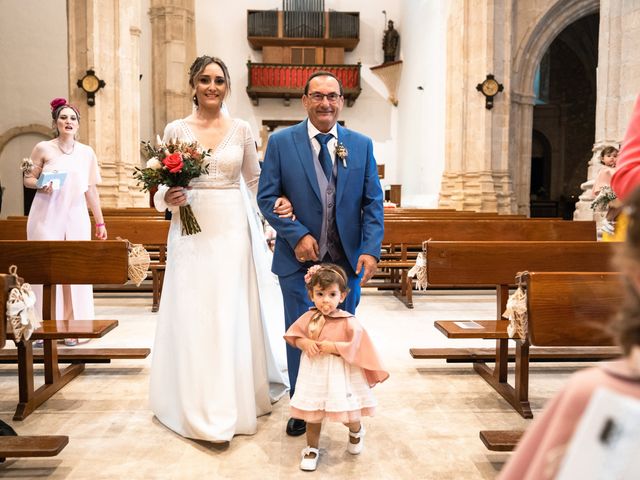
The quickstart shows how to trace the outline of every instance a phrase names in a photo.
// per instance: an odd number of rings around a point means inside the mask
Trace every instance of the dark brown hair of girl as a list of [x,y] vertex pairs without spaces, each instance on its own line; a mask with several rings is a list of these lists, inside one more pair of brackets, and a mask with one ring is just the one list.
[[618,149],[615,147],[611,146],[607,146],[601,151],[600,156],[600,161],[603,165],[604,163],[604,157],[613,153],[618,153]]
[[319,286],[322,290],[333,284],[337,284],[341,293],[348,293],[349,290],[347,286],[347,276],[344,270],[339,265],[325,263],[320,265],[320,269],[313,273],[311,279],[307,285],[307,289],[310,294],[313,292],[314,287]]
[[618,342],[627,355],[633,346],[640,346],[640,293],[632,277],[640,275],[640,188],[636,188],[626,202],[624,212],[628,217],[628,226],[625,240],[621,245],[614,259],[616,266],[626,275],[625,284],[626,292],[622,307],[612,325],[613,330]]
[[[189,85],[194,89],[195,89],[197,78],[209,64],[215,63],[222,69],[226,84],[228,93],[232,92],[231,91],[230,77],[228,69],[225,63],[219,58],[206,55],[203,55],[196,58],[189,69]],[[198,102],[195,94],[192,99],[194,104],[198,107]]]

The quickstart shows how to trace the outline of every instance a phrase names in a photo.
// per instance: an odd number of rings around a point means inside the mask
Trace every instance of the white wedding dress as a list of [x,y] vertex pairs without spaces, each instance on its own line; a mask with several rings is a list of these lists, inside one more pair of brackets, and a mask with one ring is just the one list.
[[[235,119],[229,132],[213,153],[209,166],[209,174],[192,180],[188,198],[202,232],[182,237],[178,207],[169,207],[173,214],[168,241],[168,256],[152,360],[150,391],[150,408],[162,423],[182,436],[209,441],[227,441],[237,434],[254,434],[257,429],[256,417],[271,412],[271,404],[287,391],[283,309],[277,278],[270,271],[270,255],[253,205],[258,182],[259,168],[254,142],[248,123]],[[192,142],[197,140],[185,121],[177,120],[166,126],[164,140],[175,139]],[[165,187],[161,187],[154,198],[159,211],[167,207],[164,201]]]

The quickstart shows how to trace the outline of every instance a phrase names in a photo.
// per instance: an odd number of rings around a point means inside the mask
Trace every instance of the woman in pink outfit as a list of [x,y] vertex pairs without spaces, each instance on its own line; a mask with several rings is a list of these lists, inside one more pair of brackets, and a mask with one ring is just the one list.
[[638,96],[632,114],[616,163],[616,170],[611,179],[611,187],[619,199],[624,201],[629,195],[640,183],[640,96]]
[[310,267],[305,278],[308,293],[315,307],[300,317],[287,331],[284,338],[291,345],[303,350],[295,394],[291,400],[291,418],[306,420],[307,447],[302,450],[301,469],[307,471],[315,471],[319,455],[318,443],[323,419],[344,423],[349,429],[348,452],[354,455],[362,452],[365,430],[361,422],[361,416],[373,416],[377,403],[371,391],[372,386],[387,379],[390,375],[382,366],[375,349],[366,331],[353,315],[337,308],[347,297],[347,275],[341,267],[331,264],[323,264]]
[[[79,112],[63,98],[57,98],[51,101],[52,122],[56,135],[54,139],[40,142],[35,146],[31,154],[32,168],[30,172],[25,172],[23,182],[26,187],[37,189],[29,214],[27,225],[27,240],[91,240],[91,225],[87,205],[91,210],[96,223],[95,237],[104,240],[108,237],[101,209],[98,191],[96,186],[101,180],[97,158],[92,148],[75,140],[79,127]],[[58,286],[56,312],[57,319],[62,320],[78,319],[89,320],[94,318],[93,292],[91,285],[66,285]],[[49,183],[39,188],[38,179],[42,172],[66,172],[66,179],[60,184]],[[40,312],[42,308],[42,288],[36,290]],[[76,345],[77,339],[68,339],[64,342],[69,345]]]
[[626,239],[617,258],[618,267],[628,276],[626,300],[615,324],[618,341],[626,354],[622,359],[611,362],[604,362],[595,367],[583,370],[574,374],[562,390],[546,407],[540,416],[532,423],[519,443],[514,453],[499,475],[499,480],[541,480],[555,478],[566,449],[579,422],[596,388],[605,388],[622,395],[640,399],[640,189],[637,189],[628,200],[625,209],[629,217],[629,226]]

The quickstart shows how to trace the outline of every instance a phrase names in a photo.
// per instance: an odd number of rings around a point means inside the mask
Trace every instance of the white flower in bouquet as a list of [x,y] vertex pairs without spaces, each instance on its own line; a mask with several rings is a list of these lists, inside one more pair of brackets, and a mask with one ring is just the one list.
[[154,170],[160,170],[163,166],[159,159],[157,157],[153,157],[147,161],[146,164],[146,168],[150,168]]

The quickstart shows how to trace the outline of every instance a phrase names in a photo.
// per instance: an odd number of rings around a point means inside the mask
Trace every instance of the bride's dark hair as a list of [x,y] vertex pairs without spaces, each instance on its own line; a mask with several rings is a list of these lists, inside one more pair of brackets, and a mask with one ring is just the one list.
[[[218,65],[222,69],[226,84],[228,93],[232,92],[231,91],[230,76],[226,64],[219,58],[206,55],[203,55],[196,58],[189,69],[189,83],[192,88],[195,89],[196,81],[197,77],[201,74],[208,65],[214,63]],[[194,104],[198,107],[198,101],[195,94],[192,99]]]

